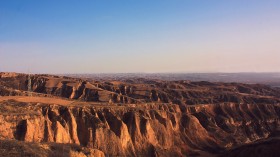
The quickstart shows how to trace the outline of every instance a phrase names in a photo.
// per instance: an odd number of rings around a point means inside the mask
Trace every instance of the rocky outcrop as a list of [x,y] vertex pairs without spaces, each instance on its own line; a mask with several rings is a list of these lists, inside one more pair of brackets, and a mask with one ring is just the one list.
[[[21,74],[12,75],[0,74],[0,95],[9,97],[0,97],[0,139],[5,140],[23,141],[27,144],[33,143],[42,144],[57,143],[59,148],[71,145],[67,156],[71,155],[72,146],[80,150],[72,152],[82,155],[93,154],[100,156],[167,156],[202,156],[225,155],[229,152],[236,153],[248,147],[241,147],[245,144],[249,145],[259,140],[280,136],[275,134],[279,129],[280,103],[280,89],[262,85],[253,85],[230,83],[193,82],[185,81],[149,81],[145,80],[139,81],[91,81],[58,76],[42,75],[32,75],[32,81],[33,97],[20,97],[16,100],[9,96],[22,95],[27,95],[27,75]],[[49,103],[50,98],[39,101],[43,97],[58,98],[54,103],[67,99],[67,103],[59,105]],[[44,149],[46,156],[55,154],[52,149]]]
[[[180,156],[191,155],[201,151],[218,154],[224,150],[246,143],[248,143],[268,137],[270,133],[276,130],[279,125],[280,105],[256,105],[227,103],[225,104],[217,104],[201,105],[186,107],[184,111],[181,111],[178,105],[158,104],[140,104],[136,106],[107,106],[102,107],[92,106],[76,106],[68,107],[55,105],[33,104],[24,104],[35,113],[28,113],[9,115],[1,114],[2,120],[0,125],[2,138],[15,139],[28,142],[53,142],[67,144],[75,144],[94,149],[102,150],[106,155],[119,156]],[[12,101],[13,107],[16,107]],[[10,104],[6,102],[6,105]]]
[[[53,96],[57,96],[71,99],[75,99],[84,101],[105,102],[125,104],[138,103],[149,103],[153,102],[162,103],[171,103],[181,105],[192,105],[203,104],[224,103],[228,102],[237,103],[242,103],[255,104],[253,103],[271,104],[280,103],[280,91],[278,88],[274,88],[264,85],[255,84],[229,83],[212,83],[203,81],[201,82],[177,81],[152,81],[144,80],[144,83],[142,82],[130,80],[125,82],[113,81],[91,81],[79,79],[46,75],[31,75],[32,83],[32,88],[34,92],[42,94],[49,97]],[[3,88],[1,95],[26,95],[26,93],[20,93],[20,91],[27,91],[28,75],[21,74],[14,77],[4,77],[0,78],[0,88]],[[16,88],[17,92],[14,91]]]

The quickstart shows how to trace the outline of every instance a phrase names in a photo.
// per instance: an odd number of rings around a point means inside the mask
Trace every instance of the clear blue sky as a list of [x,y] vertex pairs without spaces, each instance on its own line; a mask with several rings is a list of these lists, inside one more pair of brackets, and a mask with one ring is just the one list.
[[280,71],[280,0],[81,0],[0,0],[0,71],[6,71],[27,72],[29,68],[33,73],[72,73],[127,72],[273,72]]

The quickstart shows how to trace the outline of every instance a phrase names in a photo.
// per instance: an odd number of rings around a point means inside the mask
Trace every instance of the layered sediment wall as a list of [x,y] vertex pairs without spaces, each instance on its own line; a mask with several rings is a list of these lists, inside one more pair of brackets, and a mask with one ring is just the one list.
[[14,139],[29,142],[44,142],[71,143],[80,145],[86,147],[98,149],[107,155],[118,156],[178,156],[193,155],[201,151],[205,151],[211,153],[218,153],[224,150],[241,144],[248,143],[265,138],[278,129],[279,123],[280,105],[261,105],[239,104],[230,103],[228,104],[218,104],[200,105],[188,107],[182,112],[178,105],[156,104],[140,104],[136,106],[66,106],[43,104],[30,104],[13,101],[6,101],[6,111],[10,108],[14,108],[12,114],[5,114],[5,112],[1,112],[0,117],[1,122],[0,127],[1,138],[10,139]]
[[[33,97],[25,97],[27,90],[28,76],[24,74],[18,74],[0,73],[0,95],[5,97],[0,97],[0,139],[40,143],[49,143],[72,144],[84,148],[91,148],[99,154],[115,156],[204,156],[225,154],[227,150],[241,146],[246,149],[244,145],[270,137],[280,130],[279,126],[280,106],[280,89],[257,84],[198,82],[180,81],[167,81],[139,79],[123,81],[102,81],[86,80],[66,77],[46,75],[31,75],[32,83]],[[233,152],[239,151],[241,149],[234,149]],[[43,100],[43,96],[48,98]]]

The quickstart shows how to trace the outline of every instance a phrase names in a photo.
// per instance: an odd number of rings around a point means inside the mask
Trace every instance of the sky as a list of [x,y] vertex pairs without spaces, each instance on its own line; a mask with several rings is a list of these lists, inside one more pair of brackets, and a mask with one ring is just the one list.
[[139,0],[35,0],[0,0],[0,71],[43,73],[153,73],[224,72],[280,72],[280,0],[274,0]]

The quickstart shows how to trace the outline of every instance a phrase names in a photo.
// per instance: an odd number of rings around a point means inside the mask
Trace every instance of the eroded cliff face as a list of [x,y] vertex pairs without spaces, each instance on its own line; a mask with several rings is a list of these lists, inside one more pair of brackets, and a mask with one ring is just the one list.
[[[230,102],[235,103],[240,103],[255,104],[253,103],[271,104],[280,103],[280,90],[276,88],[272,88],[266,85],[252,84],[253,85],[238,83],[219,83],[203,82],[175,81],[164,81],[156,80],[158,81],[148,80],[130,80],[122,82],[118,81],[102,81],[86,80],[66,77],[47,75],[31,75],[32,89],[35,93],[50,97],[55,96],[77,100],[95,102],[118,103],[124,104],[139,103],[171,103],[181,105],[214,104],[217,103],[226,103]],[[6,77],[0,77],[0,95],[27,95],[27,93],[21,91],[27,91],[28,75],[19,74],[17,75],[3,75]]]
[[[18,74],[0,73],[0,140],[10,140],[23,141],[23,145],[35,142],[54,148],[53,144],[59,143],[58,148],[70,144],[68,156],[72,148],[78,149],[82,156],[164,156],[194,156],[227,155],[227,150],[270,137],[279,131],[280,101],[280,89],[262,85],[253,85],[234,83],[222,83],[175,81],[135,80],[121,81],[101,81],[85,80],[66,77],[45,75],[32,75],[32,81],[33,97],[26,97],[27,91],[28,76],[24,74]],[[48,156],[55,154],[56,149],[41,149]],[[230,151],[237,154],[248,147],[244,146]]]
[[1,138],[8,139],[14,139],[29,142],[44,142],[71,143],[100,150],[106,155],[119,156],[175,156],[196,155],[203,151],[209,153],[218,154],[224,150],[242,144],[265,138],[278,129],[279,125],[280,105],[260,105],[238,104],[231,103],[219,104],[199,105],[190,107],[186,107],[185,111],[181,111],[178,105],[164,104],[140,104],[136,106],[92,106],[88,105],[84,106],[63,106],[57,105],[24,103],[9,100],[4,102],[5,109],[1,108],[0,120],[1,120],[0,128]]

